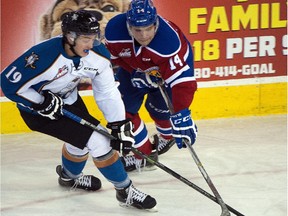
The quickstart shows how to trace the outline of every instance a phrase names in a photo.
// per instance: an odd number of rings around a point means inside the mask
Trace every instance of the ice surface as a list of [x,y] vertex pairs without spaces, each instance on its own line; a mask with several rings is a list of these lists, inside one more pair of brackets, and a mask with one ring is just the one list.
[[[57,177],[55,167],[60,164],[61,158],[62,141],[53,138],[36,132],[8,135],[1,135],[1,216],[8,216],[95,216],[140,216],[145,215],[162,216],[218,216],[222,213],[220,206],[184,183],[158,168],[153,171],[139,173],[135,172],[129,174],[135,186],[144,192],[154,196],[157,200],[158,213],[153,213],[132,209],[126,209],[119,206],[116,200],[113,186],[103,178],[94,165],[90,157],[84,170],[84,174],[94,174],[102,180],[103,186],[101,190],[96,192],[74,191],[69,191],[58,186]],[[196,121],[199,129],[199,136],[194,148],[199,158],[224,201],[232,207],[247,216],[287,216],[287,115],[272,115],[271,116],[201,120]],[[187,149],[179,149],[174,145],[171,150],[165,154],[160,156],[160,162],[211,194],[213,194],[201,174]],[[151,136],[155,131],[153,125],[149,123],[148,127]]]

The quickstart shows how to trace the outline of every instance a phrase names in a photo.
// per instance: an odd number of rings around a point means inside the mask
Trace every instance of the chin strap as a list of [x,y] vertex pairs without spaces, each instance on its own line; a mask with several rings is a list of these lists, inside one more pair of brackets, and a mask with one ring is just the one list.
[[74,48],[76,44],[75,42],[76,38],[72,38],[75,40],[73,40],[73,44],[70,44],[67,38],[67,36],[65,36],[63,37],[64,41],[64,46],[65,44],[65,43],[69,45],[69,47],[73,54],[76,54],[74,55],[79,56],[76,52]]

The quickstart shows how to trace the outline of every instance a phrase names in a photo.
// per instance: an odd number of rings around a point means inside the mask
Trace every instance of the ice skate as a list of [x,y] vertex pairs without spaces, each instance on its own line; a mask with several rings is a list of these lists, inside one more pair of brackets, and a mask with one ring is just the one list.
[[84,175],[82,174],[79,178],[75,179],[67,178],[69,177],[64,176],[61,165],[59,165],[56,167],[56,171],[59,176],[58,181],[59,185],[63,186],[64,187],[71,187],[69,188],[74,189],[76,188],[85,190],[90,191],[95,191],[100,189],[101,187],[101,180],[96,177],[92,175]]
[[[136,170],[140,172],[141,171],[148,171],[155,170],[156,168],[156,166],[145,159],[139,159],[137,158],[133,155],[125,155],[127,156],[123,156],[120,158],[123,164],[126,171],[129,172]],[[156,150],[153,150],[151,154],[149,155],[153,160],[158,161],[158,154]]]
[[156,134],[152,137],[154,138],[154,142],[153,143],[157,146],[158,154],[159,155],[166,153],[175,143],[175,139],[173,138],[169,140],[164,139],[161,135],[157,134]]
[[116,197],[119,202],[119,205],[123,207],[134,207],[138,209],[143,209],[154,212],[157,211],[156,207],[155,207],[157,203],[155,199],[149,195],[146,194],[140,191],[133,186],[132,181],[129,186],[125,188],[121,189],[116,189]]

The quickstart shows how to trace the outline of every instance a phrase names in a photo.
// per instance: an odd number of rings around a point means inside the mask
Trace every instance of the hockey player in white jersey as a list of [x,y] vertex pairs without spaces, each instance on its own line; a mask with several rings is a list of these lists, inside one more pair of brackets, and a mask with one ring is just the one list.
[[[82,175],[89,153],[92,157],[95,165],[107,180],[113,184],[116,190],[116,197],[120,205],[131,206],[142,209],[152,210],[156,205],[156,199],[140,191],[134,187],[121,162],[117,151],[126,154],[130,152],[134,139],[131,120],[125,119],[125,109],[115,82],[110,61],[110,54],[100,40],[100,30],[98,21],[92,11],[81,10],[67,13],[62,16],[62,27],[63,35],[49,39],[32,47],[1,72],[1,87],[6,97],[15,102],[24,121],[31,130],[50,135],[65,142],[62,149],[62,164],[55,168],[59,176],[58,181],[61,186],[71,187],[94,191],[101,188],[101,181],[94,175]],[[108,122],[107,127],[111,129],[113,134],[117,139],[112,142],[106,137],[72,120],[63,116],[63,108],[99,126],[99,121],[91,116],[78,93],[77,86],[81,78],[91,78],[93,92],[96,103]]]

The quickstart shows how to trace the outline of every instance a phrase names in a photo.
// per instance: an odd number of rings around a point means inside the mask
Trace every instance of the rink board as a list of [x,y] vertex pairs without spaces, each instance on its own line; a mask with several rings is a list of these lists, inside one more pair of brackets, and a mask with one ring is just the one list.
[[[287,113],[287,82],[281,82],[279,83],[261,84],[218,87],[202,87],[200,85],[195,95],[194,101],[191,107],[192,115],[195,120],[200,119],[205,119],[229,117],[235,117],[257,115],[278,114],[283,113]],[[6,99],[1,101],[1,134],[11,133],[28,132],[30,131],[21,118],[19,112],[14,103]],[[87,91],[86,93],[81,94],[92,115],[99,119],[104,126],[106,122],[96,106],[91,92]],[[140,111],[140,115],[144,121],[149,122],[152,120],[151,119],[143,106]]]

